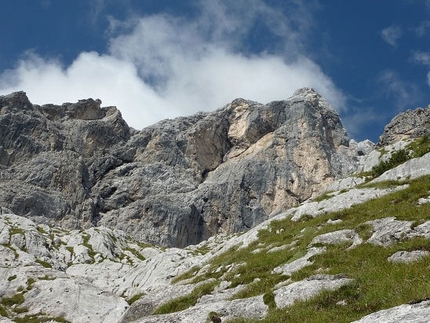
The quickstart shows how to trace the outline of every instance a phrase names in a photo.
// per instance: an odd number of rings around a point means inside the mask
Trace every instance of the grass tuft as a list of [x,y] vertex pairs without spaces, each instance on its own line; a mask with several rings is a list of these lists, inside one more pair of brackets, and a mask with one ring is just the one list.
[[177,298],[170,301],[162,305],[155,310],[154,314],[164,314],[176,312],[184,310],[196,304],[199,298],[200,298],[204,295],[210,294],[218,284],[214,279],[213,281],[199,285],[188,295]]

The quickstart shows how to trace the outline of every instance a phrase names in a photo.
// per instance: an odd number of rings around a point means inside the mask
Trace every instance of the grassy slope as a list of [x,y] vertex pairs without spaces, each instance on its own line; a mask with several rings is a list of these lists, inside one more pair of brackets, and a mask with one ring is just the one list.
[[[243,249],[233,249],[212,260],[208,272],[195,276],[193,283],[213,278],[231,281],[231,287],[243,284],[247,286],[244,290],[234,296],[234,298],[244,298],[257,295],[265,295],[265,299],[270,306],[269,315],[261,322],[349,322],[373,312],[406,303],[430,298],[430,256],[409,264],[396,264],[388,262],[387,258],[395,252],[403,250],[430,250],[430,242],[422,238],[403,240],[389,247],[385,247],[364,243],[352,249],[348,249],[349,244],[327,246],[327,252],[313,257],[313,264],[295,273],[290,277],[272,273],[275,267],[292,261],[304,255],[309,244],[315,236],[343,229],[352,229],[359,233],[364,241],[372,234],[370,225],[363,224],[367,221],[389,217],[397,217],[395,219],[413,221],[415,225],[430,220],[430,203],[417,205],[418,198],[430,196],[430,175],[409,182],[408,188],[342,211],[332,213],[298,222],[294,222],[289,219],[271,223],[268,229],[260,231],[259,240]],[[285,309],[277,309],[273,303],[273,290],[275,285],[283,281],[292,282],[301,280],[317,273],[342,274],[354,279],[353,283],[332,292],[324,292],[312,299],[297,303]],[[197,300],[196,296],[202,294],[197,292],[188,296],[171,302],[163,306],[159,313],[177,311],[193,305]],[[291,245],[286,249],[268,253],[272,247]],[[331,224],[326,221],[339,219],[343,221]],[[238,319],[230,322],[249,322],[249,320]],[[401,183],[390,182],[384,185],[397,185]],[[233,270],[227,271],[232,265],[236,265]],[[179,300],[184,305],[178,306]],[[212,292],[210,287],[207,292]]]

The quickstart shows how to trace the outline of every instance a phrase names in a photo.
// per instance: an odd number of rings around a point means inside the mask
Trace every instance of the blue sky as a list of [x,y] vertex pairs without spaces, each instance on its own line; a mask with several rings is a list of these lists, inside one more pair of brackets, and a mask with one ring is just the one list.
[[265,103],[290,97],[295,89],[306,86],[313,87],[325,97],[340,114],[351,138],[358,140],[369,139],[376,142],[385,125],[399,112],[418,107],[427,107],[430,103],[430,0],[235,0],[15,0],[2,2],[0,28],[0,95],[19,90],[25,90],[31,101],[36,104],[72,102],[89,97],[102,99],[104,106],[116,104],[131,127],[139,129],[163,119],[217,109],[238,97]]

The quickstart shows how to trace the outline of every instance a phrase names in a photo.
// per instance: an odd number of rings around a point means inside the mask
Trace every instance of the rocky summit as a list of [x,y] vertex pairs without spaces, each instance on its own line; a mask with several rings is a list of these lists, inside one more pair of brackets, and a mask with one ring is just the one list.
[[275,214],[297,205],[322,191],[325,186],[355,170],[357,166],[357,150],[350,148],[347,134],[336,111],[313,89],[306,88],[297,91],[291,98],[264,105],[239,98],[217,111],[163,121],[140,131],[130,129],[115,107],[101,107],[101,101],[92,99],[60,105],[32,105],[23,91],[0,97],[0,164],[1,168],[0,201],[3,211],[27,217],[39,223],[61,226],[68,229],[86,228],[102,225],[123,230],[138,240],[166,246],[185,246],[198,243],[216,234],[240,232],[253,227]]
[[0,322],[110,322],[114,323],[277,322],[397,322],[428,323],[430,288],[430,107],[407,111],[394,118],[386,127],[378,143],[350,141],[336,111],[314,89],[299,89],[289,99],[264,105],[239,98],[217,111],[164,121],[139,131],[129,128],[116,107],[101,107],[101,101],[89,99],[57,106],[32,104],[23,91],[0,97]]

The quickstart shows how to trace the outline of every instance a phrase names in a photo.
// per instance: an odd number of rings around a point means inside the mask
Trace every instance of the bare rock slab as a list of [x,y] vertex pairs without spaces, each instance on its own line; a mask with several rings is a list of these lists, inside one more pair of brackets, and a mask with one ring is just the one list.
[[415,304],[404,304],[393,308],[380,311],[371,314],[366,316],[359,320],[352,322],[355,323],[372,323],[376,322],[381,323],[396,323],[400,322],[405,323],[428,323],[430,316],[430,301],[425,301]]
[[42,313],[46,313],[53,317],[62,316],[71,322],[82,323],[100,322],[111,323],[116,323],[128,307],[128,303],[124,299],[109,292],[105,292],[83,281],[64,278],[58,278],[53,280],[37,281],[31,290],[26,294],[26,298],[22,306],[29,309],[28,315],[32,315]]
[[425,257],[428,257],[430,254],[430,252],[425,250],[415,250],[413,251],[399,251],[395,253],[388,258],[388,261],[396,263],[408,263],[420,260]]
[[335,275],[314,275],[304,280],[296,282],[284,287],[280,288],[274,292],[275,296],[275,303],[278,308],[284,308],[293,304],[294,302],[309,299],[317,295],[324,290],[335,290],[353,281],[352,279]]

